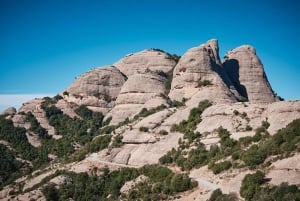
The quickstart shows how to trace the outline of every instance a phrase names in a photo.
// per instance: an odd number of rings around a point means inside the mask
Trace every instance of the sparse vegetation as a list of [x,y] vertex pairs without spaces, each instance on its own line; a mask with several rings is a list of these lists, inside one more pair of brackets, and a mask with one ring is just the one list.
[[232,167],[232,163],[229,161],[222,161],[224,162],[214,163],[214,162],[210,164],[209,164],[208,168],[212,170],[214,174],[218,174],[223,171],[226,170],[227,170]]
[[149,128],[147,127],[141,127],[140,126],[139,131],[144,132],[148,132],[149,130]]
[[[198,185],[196,182],[192,182],[190,178],[185,174],[176,174],[167,168],[156,165],[147,165],[139,169],[129,168],[123,168],[119,170],[110,172],[107,168],[103,168],[101,176],[90,176],[86,173],[60,172],[56,172],[56,176],[61,174],[70,178],[71,182],[60,187],[58,191],[55,185],[49,184],[42,188],[42,191],[46,198],[51,200],[53,198],[60,200],[66,200],[70,199],[77,200],[117,200],[121,197],[124,200],[157,200],[166,199],[178,192],[186,191],[193,188]],[[141,182],[127,193],[121,195],[120,190],[127,180],[128,181],[132,180],[138,177],[140,175],[144,175],[149,179],[145,182]],[[50,176],[44,179],[43,183],[48,181],[54,176]]]
[[235,110],[233,112],[234,116],[235,114],[236,116],[240,114],[239,111]]
[[211,104],[208,100],[204,100],[199,103],[197,108],[193,108],[190,112],[188,119],[189,120],[184,120],[177,124],[172,125],[171,130],[171,132],[177,131],[183,133],[193,132],[196,128],[196,127],[201,121],[201,115],[204,110],[210,106],[211,106]]
[[29,113],[26,114],[26,121],[30,122],[31,126],[30,125],[29,131],[31,131],[37,134],[38,134],[39,138],[42,139],[49,139],[52,137],[50,136],[49,136],[47,132],[44,128],[40,126],[40,124],[37,120],[30,111]]
[[163,110],[167,108],[164,104],[160,105],[160,106],[153,108],[150,109],[144,108],[139,112],[140,113],[134,116],[134,120],[141,118],[143,118],[151,115],[158,112]]
[[238,201],[238,198],[236,194],[235,193],[223,194],[221,190],[219,189],[215,189],[217,190],[214,190],[210,197],[211,198],[207,201]]
[[160,130],[159,133],[161,135],[168,135],[168,132],[165,130]]
[[299,188],[295,185],[288,185],[287,183],[283,183],[278,186],[263,185],[267,182],[267,180],[263,172],[259,171],[255,172],[257,173],[251,174],[247,174],[244,178],[241,185],[240,192],[241,196],[245,198],[246,200],[247,201],[261,201],[272,200],[285,201],[289,200],[298,201],[300,200],[300,192]]
[[198,83],[197,87],[204,87],[212,85],[212,82],[209,80],[199,80]]
[[172,80],[173,78],[173,72],[175,67],[174,67],[169,71],[167,72],[165,77],[166,77],[165,87],[166,91],[165,94],[168,94],[170,92]]
[[114,136],[112,144],[113,149],[114,148],[121,147],[123,145],[122,138],[123,140],[123,136],[118,134],[119,135]]
[[107,148],[111,140],[111,135],[103,135],[97,137],[93,140],[90,142],[86,144],[74,153],[71,157],[72,159],[76,161],[80,161],[84,159],[87,154],[90,153],[97,152],[106,148]]
[[171,104],[171,107],[176,107],[177,108],[185,106],[185,100],[184,98],[181,102],[176,100],[173,100]]

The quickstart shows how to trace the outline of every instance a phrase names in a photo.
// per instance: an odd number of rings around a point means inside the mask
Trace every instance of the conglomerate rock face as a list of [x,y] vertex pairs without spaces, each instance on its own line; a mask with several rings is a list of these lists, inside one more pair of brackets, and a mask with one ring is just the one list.
[[246,98],[251,102],[260,103],[269,103],[276,102],[277,98],[272,89],[269,83],[266,75],[264,71],[262,63],[258,57],[254,48],[248,45],[243,45],[228,52],[225,56],[225,60],[223,64],[224,68],[240,94],[242,96]]
[[128,77],[137,73],[145,73],[148,71],[162,71],[166,73],[167,72],[171,70],[176,64],[176,62],[173,56],[166,53],[160,50],[155,50],[151,49],[149,50],[145,50],[134,54],[130,54],[126,56],[119,61],[114,64],[114,66],[115,66]]
[[158,106],[162,104],[166,104],[166,100],[160,96],[165,92],[165,83],[166,79],[160,75],[156,74],[146,73],[148,74],[135,74],[129,77],[123,86],[118,97],[116,101],[116,106],[106,115],[112,117],[112,124],[118,123],[135,114],[139,112],[143,107],[147,108],[149,107],[154,107]]
[[[226,53],[225,60],[222,65],[219,55],[218,40],[212,39],[201,45],[187,51],[177,62],[178,58],[174,56],[157,49],[151,49],[128,55],[113,65],[95,69],[83,74],[71,84],[69,88],[62,93],[65,101],[79,105],[84,105],[93,110],[102,112],[107,118],[112,117],[111,124],[116,124],[138,113],[143,107],[148,108],[155,107],[162,104],[167,104],[167,99],[180,101],[185,100],[190,100],[189,105],[197,104],[201,100],[207,99],[215,103],[234,103],[243,98],[255,103],[271,103],[277,100],[271,88],[264,72],[263,67],[253,48],[249,46],[242,46]],[[165,75],[173,69],[173,73],[170,92],[169,93],[165,83],[171,78]]]
[[63,92],[64,99],[65,99],[69,102],[75,103],[79,105],[85,105],[90,107],[91,109],[96,108],[105,114],[109,110],[113,108],[115,104],[114,103],[118,96],[121,89],[127,78],[115,67],[107,66],[108,67],[97,68],[83,74],[74,81],[70,86],[70,87]]
[[218,53],[218,42],[215,40],[211,40],[207,42],[207,43],[191,49],[186,52],[181,58],[175,68],[173,74],[173,79],[170,94],[169,92],[169,97],[174,100],[180,101],[183,99],[187,99],[191,98],[195,95],[200,93],[200,97],[207,97],[211,100],[215,102],[235,102],[236,100],[234,93],[230,89],[227,85],[234,89],[234,88],[222,68]]

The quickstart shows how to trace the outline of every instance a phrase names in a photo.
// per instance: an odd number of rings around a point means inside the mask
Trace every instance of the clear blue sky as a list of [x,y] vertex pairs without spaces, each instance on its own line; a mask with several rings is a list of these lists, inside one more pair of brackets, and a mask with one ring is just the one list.
[[181,55],[188,49],[201,44],[212,38],[217,38],[219,41],[221,58],[229,50],[243,44],[249,44],[255,47],[263,63],[270,82],[274,90],[285,99],[300,99],[300,64],[299,60],[300,38],[300,1],[292,0],[197,0],[125,0],[17,0],[0,0],[0,94],[55,94],[62,91],[80,74],[94,67],[112,64],[127,54],[149,48],[159,48],[169,52]]

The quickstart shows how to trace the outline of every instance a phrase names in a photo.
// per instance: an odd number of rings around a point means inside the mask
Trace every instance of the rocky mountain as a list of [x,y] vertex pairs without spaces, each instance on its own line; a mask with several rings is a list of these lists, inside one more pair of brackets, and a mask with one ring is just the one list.
[[[128,55],[111,66],[106,66],[93,69],[79,76],[71,85],[54,97],[47,97],[26,102],[18,111],[9,107],[0,117],[0,147],[2,155],[0,159],[0,200],[188,200],[267,200],[272,200],[277,192],[283,192],[279,200],[300,200],[299,148],[300,142],[300,101],[280,101],[270,86],[262,64],[253,47],[244,45],[227,52],[222,62],[219,55],[218,41],[213,39],[197,47],[191,48],[181,57],[167,53],[159,49],[151,49]],[[251,179],[253,178],[261,178],[260,183]]]

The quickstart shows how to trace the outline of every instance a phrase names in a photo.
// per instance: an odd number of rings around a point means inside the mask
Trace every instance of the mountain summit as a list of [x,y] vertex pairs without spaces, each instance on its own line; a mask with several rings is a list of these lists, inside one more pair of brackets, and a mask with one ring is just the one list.
[[93,69],[77,77],[71,85],[54,97],[35,99],[26,103],[17,111],[10,107],[0,117],[0,200],[179,200],[183,201],[196,200],[299,200],[300,190],[299,160],[300,128],[300,101],[281,101],[271,88],[262,64],[253,47],[244,45],[227,52],[223,60],[220,59],[218,41],[213,39],[204,44],[190,49],[182,57],[154,48],[127,55],[112,65]]

